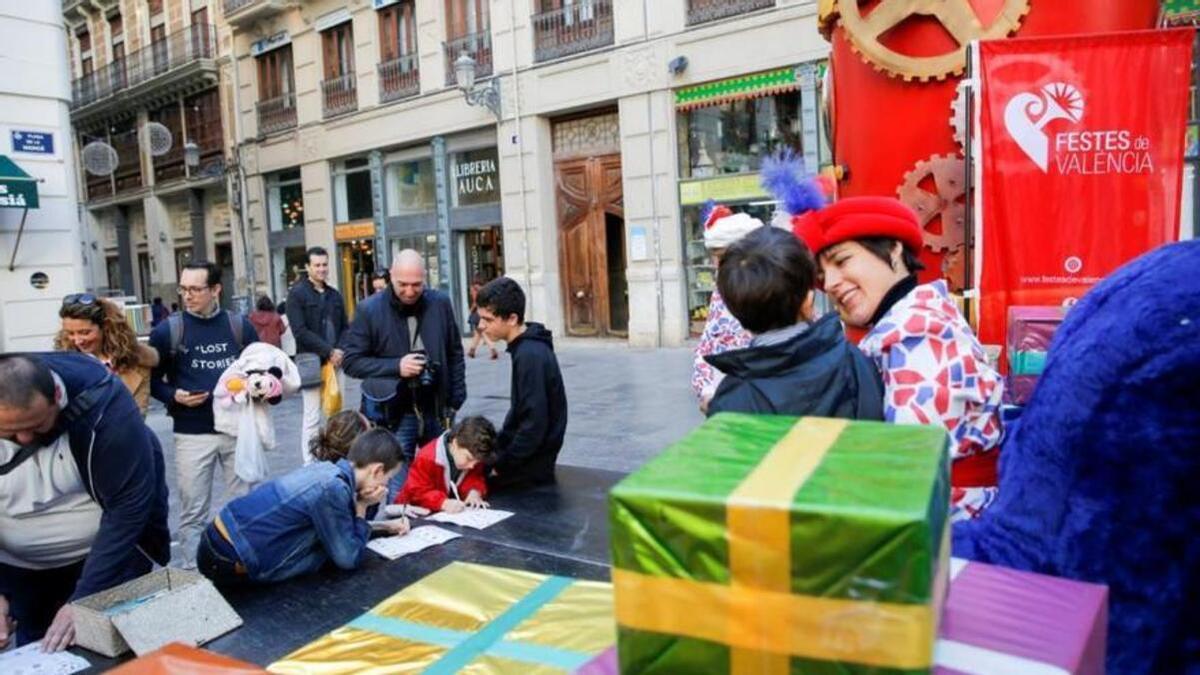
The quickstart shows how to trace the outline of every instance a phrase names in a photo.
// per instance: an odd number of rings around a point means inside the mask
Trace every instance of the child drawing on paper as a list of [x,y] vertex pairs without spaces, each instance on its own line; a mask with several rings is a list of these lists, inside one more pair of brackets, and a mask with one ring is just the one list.
[[437,511],[459,513],[468,508],[487,508],[491,506],[483,499],[487,496],[486,467],[494,455],[496,443],[496,430],[490,421],[480,415],[462,419],[450,430],[427,444],[417,453],[402,490],[397,495],[395,502],[399,504],[409,504]]

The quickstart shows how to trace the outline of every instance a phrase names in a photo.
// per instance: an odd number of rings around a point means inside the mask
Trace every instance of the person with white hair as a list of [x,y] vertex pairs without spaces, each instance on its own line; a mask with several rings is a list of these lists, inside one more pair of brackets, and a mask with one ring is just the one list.
[[390,269],[391,289],[371,296],[361,302],[343,340],[345,373],[362,380],[362,412],[372,422],[395,433],[402,447],[406,463],[410,463],[417,448],[440,436],[466,399],[465,364],[462,338],[449,296],[426,285],[425,259],[415,250],[407,249],[398,253]]
[[[706,412],[708,404],[724,375],[705,360],[705,356],[717,354],[750,346],[752,336],[728,310],[719,291],[715,287],[710,299],[705,327],[695,352],[691,381],[692,389],[698,400],[702,412]],[[719,265],[725,249],[749,233],[763,226],[761,221],[744,213],[734,213],[728,207],[709,202],[702,213],[705,247],[712,257],[714,265]]]

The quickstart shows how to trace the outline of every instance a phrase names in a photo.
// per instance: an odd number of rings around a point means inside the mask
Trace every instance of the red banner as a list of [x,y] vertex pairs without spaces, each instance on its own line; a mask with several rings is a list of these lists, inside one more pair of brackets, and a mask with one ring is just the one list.
[[991,41],[980,43],[978,71],[981,80],[979,118],[980,143],[976,219],[978,275],[980,294],[979,334],[984,344],[1004,344],[1006,311],[1012,305],[1068,305],[1106,275],[1135,256],[1177,238],[1184,143],[1194,31],[1183,29],[1084,36]]

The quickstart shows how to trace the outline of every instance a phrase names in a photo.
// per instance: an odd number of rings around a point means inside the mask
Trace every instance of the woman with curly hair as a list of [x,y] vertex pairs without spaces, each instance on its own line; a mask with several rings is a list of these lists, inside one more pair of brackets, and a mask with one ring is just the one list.
[[76,351],[90,355],[102,362],[121,379],[133,396],[143,416],[146,415],[149,399],[151,369],[160,362],[157,351],[146,345],[139,344],[120,307],[113,302],[88,293],[66,295],[60,310],[61,328],[54,341],[54,349],[61,351]]

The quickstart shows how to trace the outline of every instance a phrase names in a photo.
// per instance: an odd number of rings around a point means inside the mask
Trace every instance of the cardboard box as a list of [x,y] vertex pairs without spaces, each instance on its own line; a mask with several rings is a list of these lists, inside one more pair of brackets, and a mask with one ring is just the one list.
[[949,455],[947,433],[939,427],[810,418],[718,414],[613,488],[609,498],[620,670],[635,673],[866,671],[888,668],[926,672],[933,666],[933,647],[948,574]]
[[242,625],[242,621],[208,579],[196,572],[170,568],[162,568],[113,588],[85,597],[73,603],[77,645],[109,657],[117,657],[131,649],[140,656],[172,642],[201,645]]

